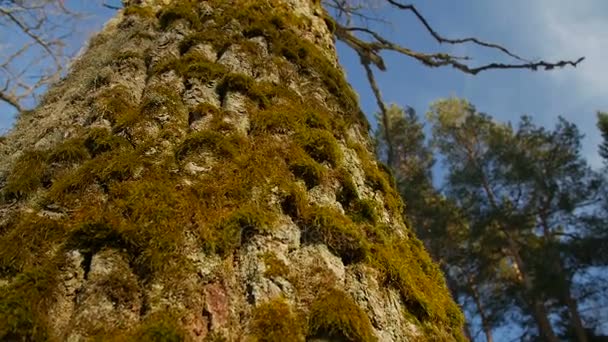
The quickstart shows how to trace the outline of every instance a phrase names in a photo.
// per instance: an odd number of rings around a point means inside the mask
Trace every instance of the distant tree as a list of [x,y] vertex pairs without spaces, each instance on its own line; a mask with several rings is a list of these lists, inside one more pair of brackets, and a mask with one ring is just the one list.
[[457,202],[469,220],[474,236],[486,249],[504,255],[502,261],[512,269],[514,286],[520,289],[519,296],[522,308],[531,314],[535,321],[541,336],[548,341],[557,341],[557,333],[549,318],[550,311],[565,308],[569,327],[578,341],[587,341],[586,333],[572,291],[574,274],[585,265],[576,262],[566,246],[574,240],[584,240],[588,237],[582,228],[583,216],[599,204],[602,179],[590,169],[580,154],[580,134],[574,125],[561,119],[553,132],[536,126],[525,116],[517,128],[495,122],[486,114],[478,113],[472,105],[463,100],[450,99],[435,102],[428,116],[433,124],[433,142],[445,158],[448,167],[447,188],[449,197]]
[[598,129],[599,129],[602,136],[603,140],[599,147],[599,153],[602,158],[608,163],[608,113],[604,112],[598,112],[597,115],[598,120],[597,125]]
[[[432,180],[433,152],[426,142],[423,125],[412,108],[403,109],[395,105],[390,105],[387,110],[393,146],[389,148],[381,115],[377,114],[379,126],[376,132],[377,153],[380,160],[386,161],[391,160],[390,167],[394,173],[398,190],[406,205],[407,220],[416,231],[417,236],[422,239],[430,253],[440,265],[446,275],[448,285],[454,296],[466,312],[474,314],[481,319],[483,332],[487,341],[493,341],[492,330],[498,325],[510,305],[497,299],[505,290],[501,283],[490,277],[493,261],[488,260],[489,256],[471,238],[469,226],[466,218],[453,200],[448,199],[435,188]],[[477,333],[469,331],[471,337]],[[387,153],[393,153],[391,158]]]

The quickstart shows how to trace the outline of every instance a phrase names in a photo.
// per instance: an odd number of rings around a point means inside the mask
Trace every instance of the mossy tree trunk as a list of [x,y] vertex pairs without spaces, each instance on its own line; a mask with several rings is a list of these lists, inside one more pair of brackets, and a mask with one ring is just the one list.
[[462,340],[462,316],[446,289],[442,275],[402,219],[402,206],[389,175],[372,158],[366,121],[358,108],[357,99],[338,66],[331,33],[331,20],[315,0],[193,1],[131,3],[96,36],[64,81],[51,88],[36,111],[22,115],[1,145],[0,185],[2,196],[0,230],[0,339],[85,340],[96,338],[126,340],[254,340],[295,341],[307,339],[365,341]]

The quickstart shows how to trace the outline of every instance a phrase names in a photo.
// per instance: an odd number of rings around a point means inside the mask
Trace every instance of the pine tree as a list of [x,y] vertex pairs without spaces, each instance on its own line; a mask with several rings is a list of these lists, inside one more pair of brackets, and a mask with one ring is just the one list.
[[598,112],[597,115],[598,120],[597,125],[598,129],[599,129],[602,136],[603,140],[599,148],[599,154],[604,160],[608,160],[608,113],[602,112]]
[[224,340],[302,341],[306,338],[341,341],[462,340],[462,314],[453,302],[439,270],[402,220],[402,203],[387,174],[373,159],[366,120],[359,110],[356,97],[338,66],[331,33],[332,21],[316,1],[218,0],[129,3],[91,42],[65,79],[51,88],[35,111],[23,113],[0,147],[0,340],[72,340],[107,339],[149,341]]
[[[471,225],[473,238],[484,250],[478,256],[496,255],[495,264],[499,262],[507,267],[507,276],[494,275],[509,283],[510,292],[516,294],[521,308],[533,318],[540,336],[546,341],[557,340],[559,334],[578,341],[588,341],[588,335],[580,315],[577,300],[573,292],[575,273],[586,268],[590,264],[578,259],[578,255],[570,247],[598,243],[598,236],[590,234],[591,222],[597,222],[598,217],[593,215],[601,201],[604,185],[602,177],[590,169],[581,155],[581,136],[575,125],[560,118],[554,130],[548,130],[534,125],[529,117],[523,117],[515,130],[511,125],[497,123],[488,115],[477,112],[473,106],[462,99],[441,100],[434,105],[428,117],[433,121],[434,143],[446,158],[448,168],[447,187],[449,197],[458,203]],[[563,312],[564,319],[556,324],[548,318],[551,312]],[[557,325],[565,328],[556,331]]]

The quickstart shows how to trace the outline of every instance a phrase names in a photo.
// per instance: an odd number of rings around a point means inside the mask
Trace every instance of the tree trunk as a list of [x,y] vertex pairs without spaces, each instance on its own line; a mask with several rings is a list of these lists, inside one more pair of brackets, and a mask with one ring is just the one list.
[[91,41],[66,78],[49,90],[37,110],[21,115],[15,127],[0,144],[0,192],[0,340],[66,340],[111,339],[179,341],[204,339],[294,341],[313,339],[344,341],[462,340],[462,315],[450,296],[441,274],[402,219],[402,205],[387,175],[372,157],[366,121],[338,65],[331,32],[333,22],[315,0],[267,0],[151,1],[130,4]]
[[481,300],[481,297],[472,279],[468,276],[468,284],[469,290],[473,298],[478,312],[480,317],[483,330],[486,337],[486,342],[493,342],[492,330],[492,326],[486,314],[485,315],[485,310]]

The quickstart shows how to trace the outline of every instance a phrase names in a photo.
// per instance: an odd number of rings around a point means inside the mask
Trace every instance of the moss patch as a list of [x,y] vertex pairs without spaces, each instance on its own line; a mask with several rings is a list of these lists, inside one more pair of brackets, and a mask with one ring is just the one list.
[[264,273],[265,276],[270,278],[279,277],[285,277],[289,272],[288,266],[273,253],[269,252],[263,255],[262,257],[264,261],[266,269]]
[[193,0],[184,0],[182,1],[171,2],[171,5],[165,8],[158,14],[159,22],[161,29],[167,29],[174,22],[182,19],[188,22],[193,29],[201,29],[202,23],[199,12],[197,1]]
[[296,138],[297,141],[312,158],[321,163],[326,162],[333,166],[337,166],[341,160],[342,156],[336,141],[332,134],[325,130],[315,129],[311,129],[305,132],[301,132]]
[[313,303],[310,311],[308,336],[314,338],[327,338],[348,341],[377,341],[367,314],[352,300],[350,296],[342,291],[335,289],[330,289],[318,297]]
[[46,173],[47,165],[46,155],[43,151],[25,151],[15,162],[12,170],[6,180],[6,184],[2,190],[2,196],[6,199],[18,199],[23,198],[31,194],[41,187],[45,181],[48,181]]
[[456,336],[460,335],[459,330],[463,322],[462,314],[452,299],[446,286],[441,272],[424,249],[421,242],[414,237],[407,239],[401,239],[393,238],[381,244],[377,244],[372,247],[373,252],[371,262],[374,267],[381,271],[386,282],[398,288],[406,305],[408,312],[416,317],[420,322],[427,322],[444,323],[449,330]]
[[126,7],[123,12],[125,16],[135,16],[146,19],[153,19],[155,18],[155,14],[154,10],[150,7],[148,6],[144,6],[132,5]]
[[203,248],[210,252],[226,256],[231,253],[254,236],[268,231],[273,218],[271,213],[259,207],[250,206],[236,210],[218,223],[210,230],[201,230]]
[[201,131],[189,135],[181,145],[176,149],[176,156],[179,160],[188,154],[197,151],[204,150],[215,153],[217,156],[225,158],[234,158],[238,152],[237,146],[228,138],[223,134],[213,131]]
[[303,327],[303,323],[292,311],[287,303],[281,299],[274,299],[268,302],[263,303],[254,309],[253,316],[250,326],[250,336],[255,341],[275,342],[292,341],[304,341]]
[[33,214],[15,218],[5,229],[0,229],[3,233],[0,236],[0,277],[11,276],[40,265],[50,256],[44,254],[51,248],[59,244],[61,240],[66,234],[66,228],[59,222]]
[[305,243],[322,243],[328,246],[331,252],[341,257],[342,261],[346,264],[357,262],[365,259],[369,249],[364,236],[360,228],[343,215],[331,208],[314,206],[307,209],[303,217],[302,240]]
[[167,313],[159,313],[146,318],[143,323],[133,335],[132,340],[135,341],[171,342],[181,342],[186,340],[186,334],[180,326],[178,316]]
[[7,287],[0,293],[0,340],[42,341],[49,339],[46,313],[48,307],[52,301],[52,295],[57,283],[56,273],[57,263],[47,261],[46,265],[34,268],[21,274]]

